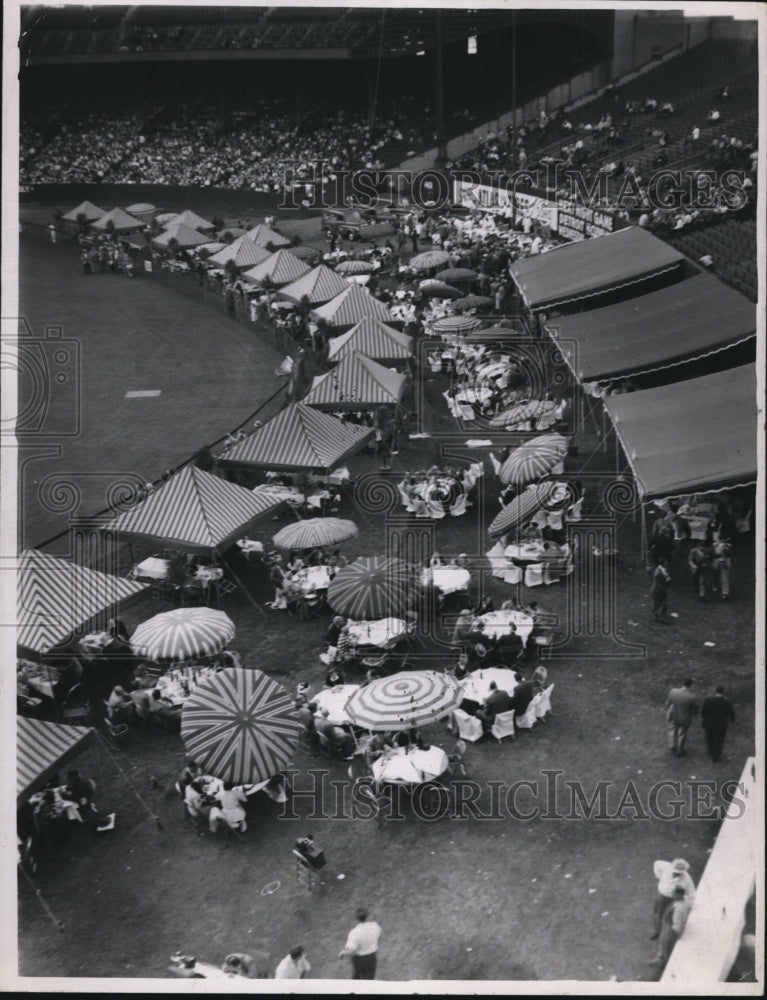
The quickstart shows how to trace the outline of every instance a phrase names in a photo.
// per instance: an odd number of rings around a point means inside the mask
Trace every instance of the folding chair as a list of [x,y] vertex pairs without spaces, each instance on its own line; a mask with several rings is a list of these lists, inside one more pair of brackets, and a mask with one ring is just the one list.
[[527,587],[532,587],[542,585],[544,581],[543,563],[538,563],[536,564],[529,564],[525,570],[524,585]]
[[518,729],[532,729],[537,720],[537,705],[540,700],[540,693],[534,696],[523,716],[517,718],[516,723]]
[[539,721],[544,721],[548,715],[552,714],[551,703],[551,694],[555,685],[552,683],[537,696],[537,703],[534,697],[536,719]]
[[516,711],[512,710],[496,715],[492,726],[490,732],[500,743],[505,737],[509,736],[514,739],[515,729],[514,720]]
[[479,740],[483,735],[483,729],[480,720],[470,715],[461,709],[455,709],[452,715],[452,717],[460,739],[475,742]]
[[514,585],[518,585],[522,580],[523,575],[520,567],[512,565],[504,570],[499,574],[506,583]]

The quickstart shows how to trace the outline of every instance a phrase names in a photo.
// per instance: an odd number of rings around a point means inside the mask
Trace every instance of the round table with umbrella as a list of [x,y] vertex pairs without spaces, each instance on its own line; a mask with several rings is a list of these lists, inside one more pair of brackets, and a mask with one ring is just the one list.
[[217,673],[198,686],[183,706],[181,721],[181,735],[187,752],[200,766],[204,772],[233,785],[251,785],[271,778],[290,761],[302,730],[291,696],[280,684],[260,671],[237,668],[228,668]]
[[463,282],[470,282],[476,279],[478,275],[476,271],[470,268],[456,267],[449,267],[437,273],[435,277],[448,283]]
[[461,702],[462,694],[457,682],[450,676],[430,670],[418,671],[407,671],[374,680],[355,691],[346,703],[346,712],[353,724],[369,731],[386,731],[391,732],[431,724],[450,714]]
[[507,458],[498,471],[498,477],[503,483],[520,487],[544,477],[564,459],[569,447],[567,439],[557,434],[545,434],[532,439],[518,448]]
[[569,495],[566,484],[555,481],[546,481],[529,486],[498,513],[489,528],[490,537],[497,538],[521,526],[542,508],[553,510],[562,509],[568,501]]
[[363,275],[372,273],[375,269],[372,262],[358,259],[348,259],[338,264],[335,269],[337,273],[344,275]]
[[417,271],[422,270],[428,270],[443,266],[450,263],[450,256],[447,252],[439,250],[430,250],[415,255],[408,261],[407,266],[412,269]]
[[413,568],[403,561],[386,557],[360,557],[337,572],[328,589],[327,604],[338,614],[354,620],[374,621],[390,617],[403,618],[412,607],[419,593],[419,587]]
[[352,521],[338,518],[311,518],[291,524],[280,530],[273,538],[274,547],[289,551],[299,551],[337,545],[358,536],[358,528]]
[[476,317],[468,316],[452,315],[454,316],[446,316],[434,321],[431,325],[432,332],[438,335],[449,335],[468,334],[482,326],[482,321]]
[[534,399],[514,406],[493,417],[490,421],[490,427],[510,427],[531,420],[539,420],[543,418],[551,418],[558,408],[558,404],[552,400]]
[[467,312],[474,309],[480,310],[483,309],[488,309],[494,306],[494,300],[488,296],[470,294],[454,301],[453,306],[460,312]]
[[[510,327],[500,326],[476,329],[466,335],[462,341],[466,344],[482,344],[503,343],[509,340],[520,340],[526,337],[524,330]],[[481,326],[481,322],[477,320],[477,327]],[[460,301],[465,301],[460,299],[455,305],[460,305]]]
[[171,661],[187,660],[219,653],[235,635],[235,627],[228,615],[223,612],[205,607],[176,609],[158,614],[137,627],[130,639],[131,646],[136,654],[154,661],[166,660]]
[[460,299],[463,293],[458,289],[442,281],[435,279],[425,279],[419,283],[419,291],[428,296],[433,298],[454,299]]

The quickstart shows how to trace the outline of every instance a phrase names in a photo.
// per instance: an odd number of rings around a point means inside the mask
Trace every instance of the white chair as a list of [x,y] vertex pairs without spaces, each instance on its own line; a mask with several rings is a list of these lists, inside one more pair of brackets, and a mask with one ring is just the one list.
[[480,720],[472,716],[460,709],[455,709],[452,717],[458,733],[459,738],[473,742],[478,741],[483,735],[483,729]]
[[327,650],[319,654],[320,659],[327,667],[336,661],[337,655],[337,647],[328,646]]
[[495,719],[490,731],[493,736],[500,742],[506,737],[511,736],[514,740],[515,728],[514,721],[515,713],[513,709],[509,711],[496,715]]
[[516,719],[517,728],[522,729],[532,729],[537,720],[537,706],[541,697],[541,693],[537,693],[532,699],[524,715]]
[[486,553],[486,557],[490,563],[492,575],[503,580],[508,569],[508,561],[503,553],[505,547],[501,539]]
[[545,585],[551,585],[560,581],[563,567],[559,560],[554,561],[544,564],[544,576],[543,581]]
[[415,513],[416,517],[428,518],[431,516],[428,503],[421,499],[413,498],[409,510]]
[[555,685],[553,683],[546,688],[533,698],[533,703],[535,707],[536,720],[544,720],[547,715],[551,714],[551,694]]
[[578,522],[582,520],[582,514],[583,496],[577,501],[571,505],[567,512],[567,522]]
[[462,494],[451,508],[450,511],[450,515],[454,517],[461,516],[466,513],[467,499],[466,494]]
[[561,531],[563,528],[563,513],[560,511],[546,511],[546,523],[548,527],[555,531]]
[[526,568],[525,573],[524,584],[527,588],[542,585],[544,582],[544,568],[542,563],[536,564],[529,564]]
[[520,567],[513,565],[508,567],[500,574],[506,583],[513,585],[518,585],[522,580],[523,575]]
[[441,356],[438,352],[437,354],[431,354],[427,355],[428,364],[430,369],[433,373],[440,373],[442,369],[442,360]]
[[497,476],[502,465],[502,463],[496,458],[492,452],[489,455],[489,457],[495,473]]
[[460,403],[457,408],[462,419],[467,422],[474,421],[476,418],[476,414],[473,408],[470,404]]

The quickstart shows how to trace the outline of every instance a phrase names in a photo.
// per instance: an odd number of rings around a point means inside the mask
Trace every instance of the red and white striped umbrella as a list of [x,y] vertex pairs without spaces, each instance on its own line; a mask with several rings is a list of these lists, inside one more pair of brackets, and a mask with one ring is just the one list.
[[535,481],[548,474],[566,455],[568,448],[568,441],[559,434],[546,434],[532,439],[515,450],[506,460],[498,471],[498,476],[501,482],[519,487]]
[[181,735],[188,754],[209,774],[235,785],[249,785],[271,778],[290,761],[302,727],[296,715],[292,698],[282,686],[259,670],[228,668],[217,673],[200,684],[182,707]]
[[432,723],[446,716],[460,704],[463,696],[461,690],[453,679],[435,671],[407,671],[375,680],[353,692],[346,704],[346,713],[354,724],[366,729],[376,731],[392,731]]
[[204,607],[193,607],[176,609],[159,614],[138,626],[131,638],[131,645],[137,654],[152,661],[165,660],[175,661],[210,655],[220,651],[235,635],[235,626],[229,617],[223,612]]

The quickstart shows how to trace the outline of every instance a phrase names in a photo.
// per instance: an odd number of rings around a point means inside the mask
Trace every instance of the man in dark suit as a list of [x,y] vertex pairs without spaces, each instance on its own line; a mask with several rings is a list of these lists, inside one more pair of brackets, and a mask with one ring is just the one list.
[[724,741],[729,724],[735,722],[734,704],[724,696],[724,688],[721,684],[717,686],[715,694],[704,699],[701,710],[702,724],[705,734],[708,751],[713,762],[718,762],[721,757]]
[[491,692],[485,700],[482,708],[475,713],[476,717],[482,722],[483,728],[486,733],[491,729],[497,715],[509,711],[512,707],[512,700],[506,691],[499,690],[495,682],[491,681],[489,686]]
[[512,697],[510,707],[514,709],[516,719],[524,715],[535,694],[535,686],[533,682],[524,680],[517,684]]
[[511,665],[520,658],[524,650],[524,645],[521,638],[518,634],[514,623],[510,623],[509,628],[509,632],[501,635],[497,638],[497,645],[502,662],[507,665]]

